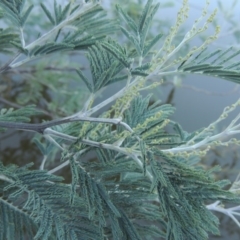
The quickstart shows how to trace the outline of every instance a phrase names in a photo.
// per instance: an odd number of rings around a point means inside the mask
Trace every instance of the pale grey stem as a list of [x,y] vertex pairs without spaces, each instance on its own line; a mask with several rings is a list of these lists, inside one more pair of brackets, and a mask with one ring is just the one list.
[[69,164],[69,160],[67,160],[67,161],[61,164],[53,169],[47,172],[50,174],[52,174],[60,170],[66,166],[70,165]]
[[[78,140],[78,138],[76,137],[71,136],[67,134],[62,133],[49,128],[48,128],[44,130],[44,134],[47,138],[50,134],[52,136],[59,137],[59,138],[73,142]],[[62,150],[65,150],[58,144],[56,145],[59,145]]]
[[46,162],[47,159],[47,155],[44,155],[42,162],[40,166],[40,170],[44,170],[44,166]]
[[[53,139],[50,135],[49,133],[49,135],[45,134],[44,133],[45,138],[49,140],[51,142],[58,148],[63,151],[64,149],[61,145],[56,142],[55,139]],[[57,133],[59,132],[54,131]],[[51,130],[50,128],[49,130]]]
[[[81,17],[81,15],[95,6],[96,6],[96,4],[88,3],[84,3],[81,8],[66,19],[53,28],[48,32],[44,34],[39,38],[31,43],[29,45],[25,46],[25,42],[22,28],[20,29],[20,33],[22,45],[25,49],[30,50],[36,46],[42,44],[48,40],[58,31],[68,25],[76,19]],[[29,57],[21,61],[14,63],[19,57],[20,55],[20,53],[16,55],[14,59],[0,70],[0,72],[3,72],[9,69],[18,67],[27,62],[33,59],[39,58],[34,56],[35,57],[29,58]]]
[[80,18],[80,16],[90,9],[96,5],[90,4],[85,4],[81,6],[83,7],[78,10],[80,11],[76,11],[73,15],[69,17],[65,20],[63,21],[58,25],[53,28],[48,32],[43,35],[38,39],[25,47],[25,48],[29,50],[37,45],[42,45],[40,44],[48,39],[60,29],[67,25],[73,21],[77,18]]
[[25,43],[24,34],[22,26],[20,29],[20,34],[21,42],[23,49],[25,47]]
[[[98,111],[102,108],[104,107],[118,98],[119,98],[124,95],[128,88],[133,86],[137,84],[138,83],[137,79],[136,79],[127,86],[124,87],[119,91],[110,97],[99,104],[92,108],[86,112],[86,115],[89,116]],[[153,77],[156,77],[170,75],[174,74],[178,72],[177,70],[173,70],[175,71],[171,71],[158,73],[155,72],[147,76],[147,80],[149,80]]]
[[2,180],[10,183],[14,183],[14,181],[6,176],[2,174],[0,174],[0,180]]

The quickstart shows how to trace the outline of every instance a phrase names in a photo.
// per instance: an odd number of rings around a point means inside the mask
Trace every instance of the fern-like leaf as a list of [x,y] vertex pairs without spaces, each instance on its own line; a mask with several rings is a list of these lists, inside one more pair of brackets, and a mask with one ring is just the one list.
[[[168,219],[168,224],[167,237],[177,239],[207,239],[207,230],[218,235],[218,220],[210,211],[205,208],[204,201],[208,199],[214,200],[218,198],[227,201],[239,202],[239,199],[231,193],[221,189],[221,185],[214,181],[212,177],[202,169],[197,169],[179,161],[178,157],[169,157],[163,154],[160,150],[154,149],[158,161],[156,161],[153,153],[148,152],[148,158],[150,161],[154,175],[157,180],[154,185],[158,193],[160,203],[162,211]],[[204,219],[208,219],[207,223]],[[186,232],[186,225],[188,230]],[[184,187],[186,183],[186,188]]]
[[[124,28],[125,27],[120,27],[125,36],[128,38],[135,48],[137,52],[140,57],[145,57],[147,54],[151,49],[159,40],[163,34],[159,34],[156,36],[151,40],[146,43],[146,38],[152,22],[153,18],[157,11],[159,7],[159,4],[154,5],[152,0],[148,0],[145,6],[139,19],[139,21],[137,25],[134,21],[134,20],[129,17],[120,7],[121,6],[117,6],[117,11],[118,11],[120,15],[127,24],[127,25],[131,30],[131,32]],[[141,75],[141,73],[138,74]],[[143,73],[142,76],[144,76]]]
[[32,49],[31,50],[29,54],[31,56],[36,56],[46,54],[50,54],[56,52],[64,51],[68,50],[68,51],[73,49],[74,47],[74,45],[72,44],[63,43],[49,42],[42,46],[36,46]]
[[[98,162],[92,163],[84,164],[84,168],[93,173],[96,179],[100,178],[106,189],[105,194],[108,194],[107,198],[110,198],[112,203],[116,206],[120,215],[117,219],[114,215],[112,211],[108,211],[109,220],[111,225],[107,225],[106,228],[111,228],[111,232],[108,231],[107,236],[113,239],[117,239],[120,237],[123,239],[147,239],[154,234],[158,237],[162,235],[164,237],[164,233],[158,229],[154,228],[153,219],[161,222],[161,218],[160,214],[156,214],[157,207],[153,202],[155,197],[153,193],[149,193],[150,183],[143,175],[142,171],[140,169],[136,171],[137,166],[129,159],[125,158],[122,154],[117,154],[113,151],[98,149],[97,152],[102,154],[98,154]],[[146,218],[152,223],[152,228],[145,232],[143,229],[147,225],[143,224],[138,224],[138,220]],[[115,179],[116,182],[113,184],[111,179]],[[129,183],[131,186],[129,189]],[[150,211],[151,208],[154,211]]]
[[5,0],[1,0],[3,1],[0,1],[0,5],[3,9],[4,11],[4,15],[10,19],[16,26],[21,26],[21,23],[20,14],[19,10],[22,9],[21,4],[22,6],[22,1],[19,1],[17,5],[14,0],[9,1]]
[[[14,110],[13,108],[7,109],[1,109],[0,114],[0,122],[28,122],[30,121],[30,117],[34,115],[42,113],[40,111],[36,110],[34,105],[29,105],[31,106],[27,106],[20,109]],[[1,131],[3,130],[1,127]]]
[[108,51],[119,61],[127,68],[130,68],[131,62],[128,58],[128,56],[126,54],[125,50],[121,49],[123,48],[115,42],[115,44],[107,43],[108,42],[104,42],[101,44],[103,48],[104,48]]
[[14,41],[10,40],[9,43],[13,45],[11,46],[13,46],[17,49],[22,53],[26,55],[28,55],[28,53],[29,53],[27,49],[23,48],[21,43],[19,42]]
[[239,51],[235,51],[231,48],[226,49],[228,50],[217,50],[213,52],[204,55],[205,50],[204,49],[201,53],[194,57],[194,56],[190,57],[190,58],[179,65],[178,70],[181,72],[194,73],[204,75],[216,77],[232,81],[238,83],[240,83],[240,73],[239,68],[240,62],[235,60],[235,57],[239,55],[240,53],[240,49]]
[[12,52],[15,45],[12,43],[16,43],[19,46],[21,46],[19,39],[19,35],[15,33],[12,29],[8,28],[6,29],[0,29],[0,52],[5,53],[10,53]]
[[119,5],[116,5],[116,9],[122,17],[132,31],[134,31],[135,34],[139,33],[138,32],[138,28],[136,24],[132,18],[126,13],[122,9]]
[[[31,235],[31,239],[40,239],[42,240],[53,239],[57,237],[62,240],[70,240],[74,236],[78,239],[82,237],[83,235],[89,239],[101,239],[101,234],[93,221],[91,222],[86,216],[86,212],[85,205],[82,199],[77,196],[74,199],[74,203],[69,204],[70,188],[61,184],[62,178],[51,175],[44,171],[32,171],[28,170],[29,165],[22,168],[18,168],[15,166],[6,166],[0,165],[0,172],[2,176],[0,186],[1,195],[0,200],[0,204],[4,211],[1,211],[0,220],[4,229],[0,227],[0,235],[4,237],[1,239],[9,239],[8,236],[15,237],[11,239],[20,239],[27,234]],[[22,227],[20,230],[19,228],[22,223]],[[20,222],[16,222],[18,218]]]
[[[104,42],[99,43],[89,49],[89,52],[87,56],[90,62],[90,66],[93,80],[94,91],[96,91],[110,83],[115,76],[123,69],[123,66],[121,61],[117,61],[112,55],[111,53],[105,50],[104,44],[114,44],[116,43],[109,41],[108,43]],[[119,50],[123,51],[122,49]]]
[[82,72],[81,70],[77,70],[77,72],[82,81],[85,83],[88,89],[92,94],[93,91],[93,86],[92,85]]
[[23,14],[23,9],[25,5],[25,1],[7,0],[3,0],[1,1],[0,2],[0,6],[4,9],[4,13],[16,26],[23,27],[30,13],[33,8],[33,4],[32,6],[31,4]]
[[156,35],[152,40],[148,41],[144,47],[143,54],[144,58],[154,46],[155,44],[159,42],[159,41],[163,35],[164,34],[160,33]]
[[40,5],[46,15],[52,24],[55,25],[55,21],[52,15],[45,5],[42,3]]
[[26,11],[22,14],[21,19],[21,26],[24,26],[25,22],[26,22],[28,17],[29,17],[29,15],[31,12],[34,6],[32,5],[30,5]]

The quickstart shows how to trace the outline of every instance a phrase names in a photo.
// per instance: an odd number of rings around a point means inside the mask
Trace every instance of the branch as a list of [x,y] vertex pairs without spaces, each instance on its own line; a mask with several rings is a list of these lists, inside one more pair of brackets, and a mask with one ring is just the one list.
[[55,126],[60,125],[66,123],[81,121],[94,122],[104,123],[108,123],[116,125],[121,125],[126,128],[128,128],[126,124],[121,122],[121,119],[117,118],[113,119],[104,118],[100,118],[84,117],[77,115],[78,116],[75,115],[68,117],[60,119],[42,123],[38,124],[32,123],[26,123],[10,122],[0,121],[0,127],[11,129],[25,130],[30,131],[39,132],[37,133],[43,134],[46,129]]
[[[229,107],[226,107],[223,112],[217,120],[209,125],[208,127],[204,129],[199,133],[197,134],[186,143],[175,148],[162,150],[163,152],[170,153],[174,153],[194,151],[197,149],[209,147],[212,144],[224,145],[228,143],[239,143],[236,139],[232,139],[228,142],[218,142],[216,141],[221,141],[233,135],[240,134],[240,123],[236,123],[240,120],[240,114],[237,115],[226,128],[225,130],[217,134],[211,135],[213,131],[216,127],[218,123],[222,121],[228,117],[230,113],[236,109],[236,107],[240,105],[240,98],[236,103]],[[204,139],[198,142],[197,143],[197,139],[202,138],[204,137]]]
[[225,208],[220,205],[220,201],[217,201],[212,204],[206,205],[206,208],[210,210],[220,212],[230,217],[238,226],[239,227],[240,227],[240,223],[235,216],[240,216],[240,206],[238,206],[230,208]]
[[[89,2],[90,3],[86,3],[82,4],[82,7],[75,11],[73,14],[63,21],[56,26],[55,26],[48,32],[43,35],[39,38],[28,45],[24,47],[26,50],[30,50],[34,48],[35,46],[44,44],[47,40],[51,39],[55,34],[57,32],[61,29],[69,25],[76,20],[76,19],[81,17],[87,11],[95,7],[98,3],[96,4]],[[21,55],[20,51],[11,61],[0,68],[0,73],[4,72],[12,68],[15,68],[31,60],[39,58],[39,56],[33,57],[27,57],[27,58],[15,63],[15,62]],[[21,38],[23,44],[23,33],[21,29]]]
[[2,180],[10,183],[14,183],[14,181],[6,176],[2,174],[0,174],[0,180]]
[[[143,164],[141,160],[140,161],[139,156],[142,156],[142,153],[139,151],[127,148],[120,147],[116,145],[112,144],[103,143],[90,140],[86,139],[80,139],[76,137],[71,136],[66,134],[60,133],[50,129],[48,129],[45,131],[45,135],[46,134],[54,135],[55,137],[59,137],[69,141],[78,141],[89,146],[111,150],[121,153],[133,159],[142,170],[143,168]],[[55,168],[48,172],[51,173],[51,174],[61,169],[69,164],[69,161],[66,161],[66,162]],[[146,174],[148,178],[152,181],[153,179],[153,177],[150,171],[146,170]]]
[[[137,78],[128,85],[124,87],[116,93],[107,99],[95,106],[90,109],[91,110],[86,111],[85,115],[88,116],[89,116],[98,111],[110,103],[123,96],[126,92],[126,91],[132,87],[133,87],[139,83],[139,77],[135,77]],[[150,74],[146,77],[146,81],[148,81],[152,80],[153,77],[157,77],[159,80],[159,76],[164,76],[176,74],[177,72],[176,70],[172,70],[174,71],[162,72],[157,74],[155,73]]]

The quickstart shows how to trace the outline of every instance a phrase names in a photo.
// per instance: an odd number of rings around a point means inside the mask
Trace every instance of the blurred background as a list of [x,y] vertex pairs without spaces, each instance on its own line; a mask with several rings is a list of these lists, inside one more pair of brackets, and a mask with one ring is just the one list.
[[[83,52],[70,52],[69,56],[56,54],[43,61],[39,60],[34,61],[0,75],[0,108],[17,108],[30,104],[36,104],[38,108],[44,111],[43,115],[33,118],[34,123],[69,115],[79,110],[86,99],[88,95],[86,88],[80,81],[74,68],[81,68],[87,76],[91,78],[86,58]],[[164,103],[170,103],[177,107],[172,119],[180,124],[184,130],[190,132],[207,126],[221,115],[224,108],[236,102],[240,97],[240,85],[222,79],[193,75],[180,75],[165,79],[164,85],[153,91],[153,101],[159,99]],[[191,47],[201,44],[208,35],[213,33],[216,25],[221,25],[221,32],[218,40],[209,46],[210,51],[218,48],[226,49],[233,45],[236,50],[240,48],[240,1],[211,0],[208,9],[208,13],[212,13],[216,7],[218,11],[216,20],[209,29],[189,42],[182,51],[188,51]],[[0,135],[0,159],[5,163],[15,163],[19,165],[23,165],[30,162],[34,162],[37,169],[41,163],[42,155],[32,140],[35,134],[30,132],[12,131],[10,130]],[[208,167],[220,164],[223,170],[216,177],[220,179],[225,178],[234,181],[240,171],[240,148],[234,145],[226,147],[217,147],[213,149],[202,159],[202,163]],[[162,0],[151,34],[155,35],[161,31],[165,36],[171,27],[175,23],[176,15],[182,4],[181,0]],[[52,27],[44,16],[37,0],[28,0],[29,3],[34,3],[35,7],[24,29],[26,41],[29,43]],[[126,0],[116,1],[102,0],[103,4],[113,19],[117,16],[113,6],[118,3],[131,15],[137,18],[146,1],[142,0]],[[196,19],[201,16],[202,10],[206,5],[205,1],[197,1],[191,0],[189,3],[190,9],[188,18],[176,37],[176,43],[180,41],[191,27]],[[221,237],[211,236],[210,239],[227,239],[236,240],[240,239],[240,228],[230,219],[226,215],[219,214],[221,225]],[[103,90],[99,96],[98,101],[101,101],[116,92],[125,83],[116,83]],[[223,130],[240,110],[237,110],[218,126],[218,131]],[[0,67],[12,58],[10,54],[1,53],[0,58]],[[9,26],[10,22],[0,19],[0,27]],[[114,35],[124,42],[122,38],[119,32]],[[46,5],[52,3],[43,1]],[[149,94],[146,90],[143,95]],[[63,4],[69,2],[62,0]],[[36,137],[42,141],[42,137]]]

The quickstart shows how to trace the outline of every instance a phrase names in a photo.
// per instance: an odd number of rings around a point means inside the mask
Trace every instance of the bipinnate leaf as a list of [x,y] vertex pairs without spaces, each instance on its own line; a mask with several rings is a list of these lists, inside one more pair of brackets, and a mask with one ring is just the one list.
[[90,92],[93,92],[93,86],[92,85],[82,72],[80,69],[78,69],[76,70],[78,74],[81,79],[85,84]]
[[225,50],[217,50],[204,55],[205,49],[196,56],[192,56],[188,59],[183,61],[178,68],[179,72],[193,73],[210,76],[224,79],[238,83],[240,83],[240,67],[239,69],[240,62],[234,59],[237,55],[239,57],[240,51],[233,51],[232,47]]
[[121,50],[120,46],[117,46],[116,43],[114,47],[112,44],[105,42],[104,42],[101,44],[103,48],[104,48],[108,51],[118,60],[127,68],[130,68],[131,62],[128,58],[127,55],[123,54],[123,52]]
[[55,25],[55,21],[52,15],[45,5],[42,3],[40,3],[40,5],[46,15],[52,24]]
[[148,0],[145,6],[139,19],[138,24],[135,23],[134,20],[129,17],[120,6],[117,6],[117,10],[120,14],[120,15],[127,24],[127,26],[130,30],[130,31],[126,28],[125,27],[121,27],[121,29],[123,33],[129,40],[133,45],[137,52],[140,57],[145,57],[154,45],[158,42],[162,35],[163,34],[158,34],[152,39],[147,42],[146,41],[149,30],[151,25],[153,21],[153,18],[157,11],[159,7],[159,3],[154,5],[152,0]]
[[33,8],[33,7],[32,3],[23,13],[23,10],[25,6],[25,1],[23,0],[3,0],[1,1],[0,2],[0,6],[3,8],[4,12],[4,16],[8,17],[16,26],[23,27],[26,22],[26,21],[29,16],[29,15]]

